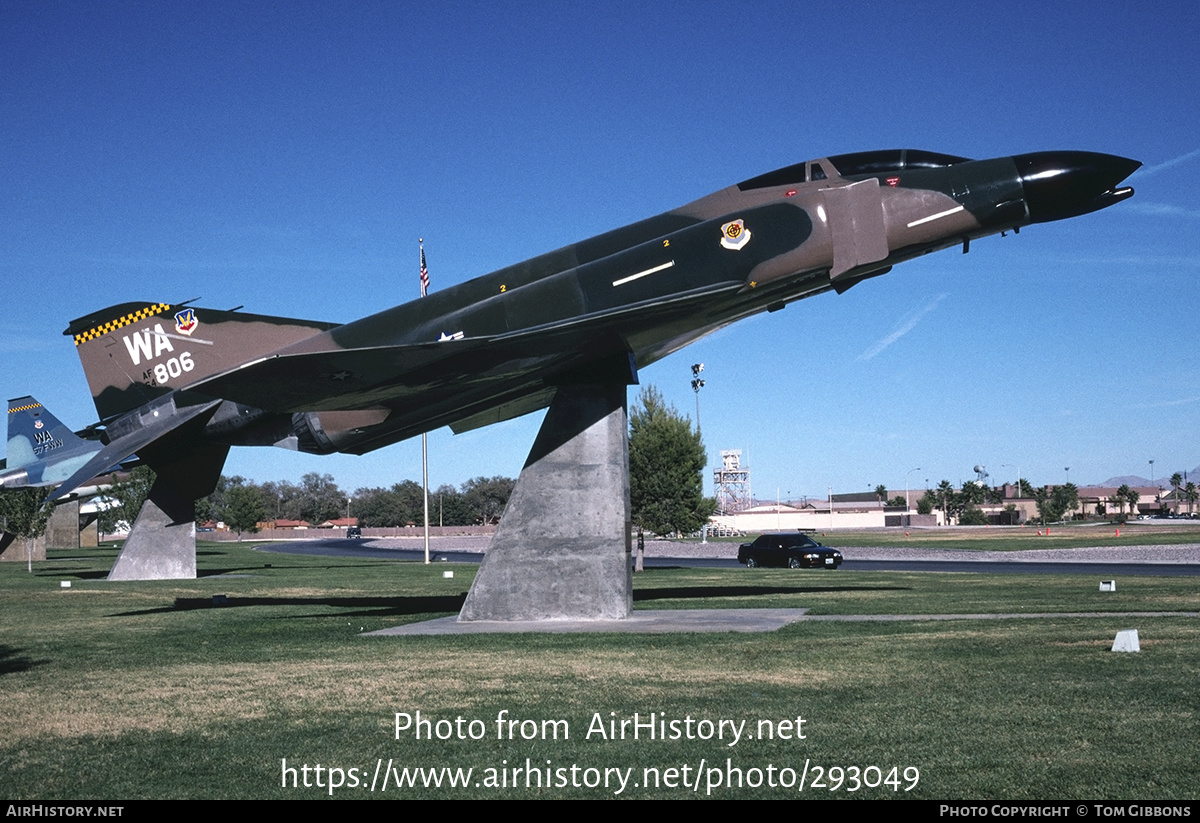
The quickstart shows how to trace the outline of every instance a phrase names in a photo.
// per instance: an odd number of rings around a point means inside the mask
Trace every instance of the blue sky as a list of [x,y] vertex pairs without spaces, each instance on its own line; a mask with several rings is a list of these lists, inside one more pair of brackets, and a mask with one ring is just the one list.
[[[971,6],[958,3],[286,3],[31,3],[0,0],[0,383],[9,398],[31,392],[74,427],[94,422],[95,414],[71,340],[60,335],[71,319],[115,302],[200,300],[199,305],[344,322],[417,296],[417,238],[424,236],[434,290],[670,208],[756,174],[816,156],[875,148],[914,147],[978,158],[1060,148],[1102,151],[1141,159],[1135,198],[1104,212],[976,242],[967,256],[951,250],[911,262],[839,296],[827,294],[727,328],[641,373],[684,413],[696,414],[689,366],[706,363],[700,422],[713,461],[721,448],[745,449],[758,496],[800,497],[905,483],[969,480],[980,462],[1000,481],[1020,471],[1034,482],[1096,482],[1120,474],[1162,475],[1200,465],[1200,354],[1197,350],[1200,179],[1200,8],[1188,3],[1141,7],[1117,2]],[[419,439],[363,457],[297,455],[273,449],[235,449],[225,470],[261,481],[328,471],[346,490],[420,478]],[[518,474],[541,418],[537,415],[455,437],[445,430],[430,435],[431,482],[457,484],[475,475]]]

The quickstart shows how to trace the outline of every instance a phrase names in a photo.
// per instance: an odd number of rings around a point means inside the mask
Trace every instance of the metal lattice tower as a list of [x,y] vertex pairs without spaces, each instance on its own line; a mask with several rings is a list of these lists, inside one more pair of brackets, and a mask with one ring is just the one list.
[[714,470],[714,484],[718,513],[725,514],[742,511],[749,508],[751,504],[750,470],[748,465],[741,465],[741,449],[721,451],[722,466]]

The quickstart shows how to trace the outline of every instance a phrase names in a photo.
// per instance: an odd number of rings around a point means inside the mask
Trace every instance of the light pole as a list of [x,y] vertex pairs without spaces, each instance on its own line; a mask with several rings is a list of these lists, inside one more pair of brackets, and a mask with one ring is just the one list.
[[699,393],[701,388],[705,386],[705,381],[699,377],[704,368],[704,364],[700,363],[696,363],[691,366],[693,377],[691,384],[696,397],[696,414],[697,432],[700,433],[700,414]]
[[1020,481],[1021,477],[1020,472],[1019,465],[1013,464],[1002,464],[1003,467],[1015,467],[1017,470],[1016,491],[1016,498],[1021,498],[1021,490]]
[[906,474],[905,484],[906,486],[906,492],[905,496],[906,502],[906,515],[911,509],[911,505],[909,491],[909,477],[912,472],[921,471],[920,466],[909,470]]

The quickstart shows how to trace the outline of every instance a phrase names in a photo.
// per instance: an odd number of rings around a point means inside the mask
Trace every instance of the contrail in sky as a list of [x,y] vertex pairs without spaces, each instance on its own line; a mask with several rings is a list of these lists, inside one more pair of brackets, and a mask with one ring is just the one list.
[[909,332],[928,314],[933,311],[944,298],[948,296],[945,292],[937,296],[922,308],[906,317],[892,332],[865,351],[859,356],[858,361],[868,361],[872,359]]
[[1195,158],[1200,157],[1200,148],[1192,151],[1154,166],[1144,166],[1135,171],[1133,176],[1142,177],[1149,176],[1183,163]]

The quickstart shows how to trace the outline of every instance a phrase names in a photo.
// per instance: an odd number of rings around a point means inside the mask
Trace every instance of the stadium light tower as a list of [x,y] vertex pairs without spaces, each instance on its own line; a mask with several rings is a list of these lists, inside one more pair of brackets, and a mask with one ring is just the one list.
[[700,363],[696,363],[691,366],[693,377],[691,385],[696,396],[696,416],[697,432],[700,432],[700,414],[699,393],[701,388],[705,386],[705,381],[698,376],[704,371],[704,364]]

